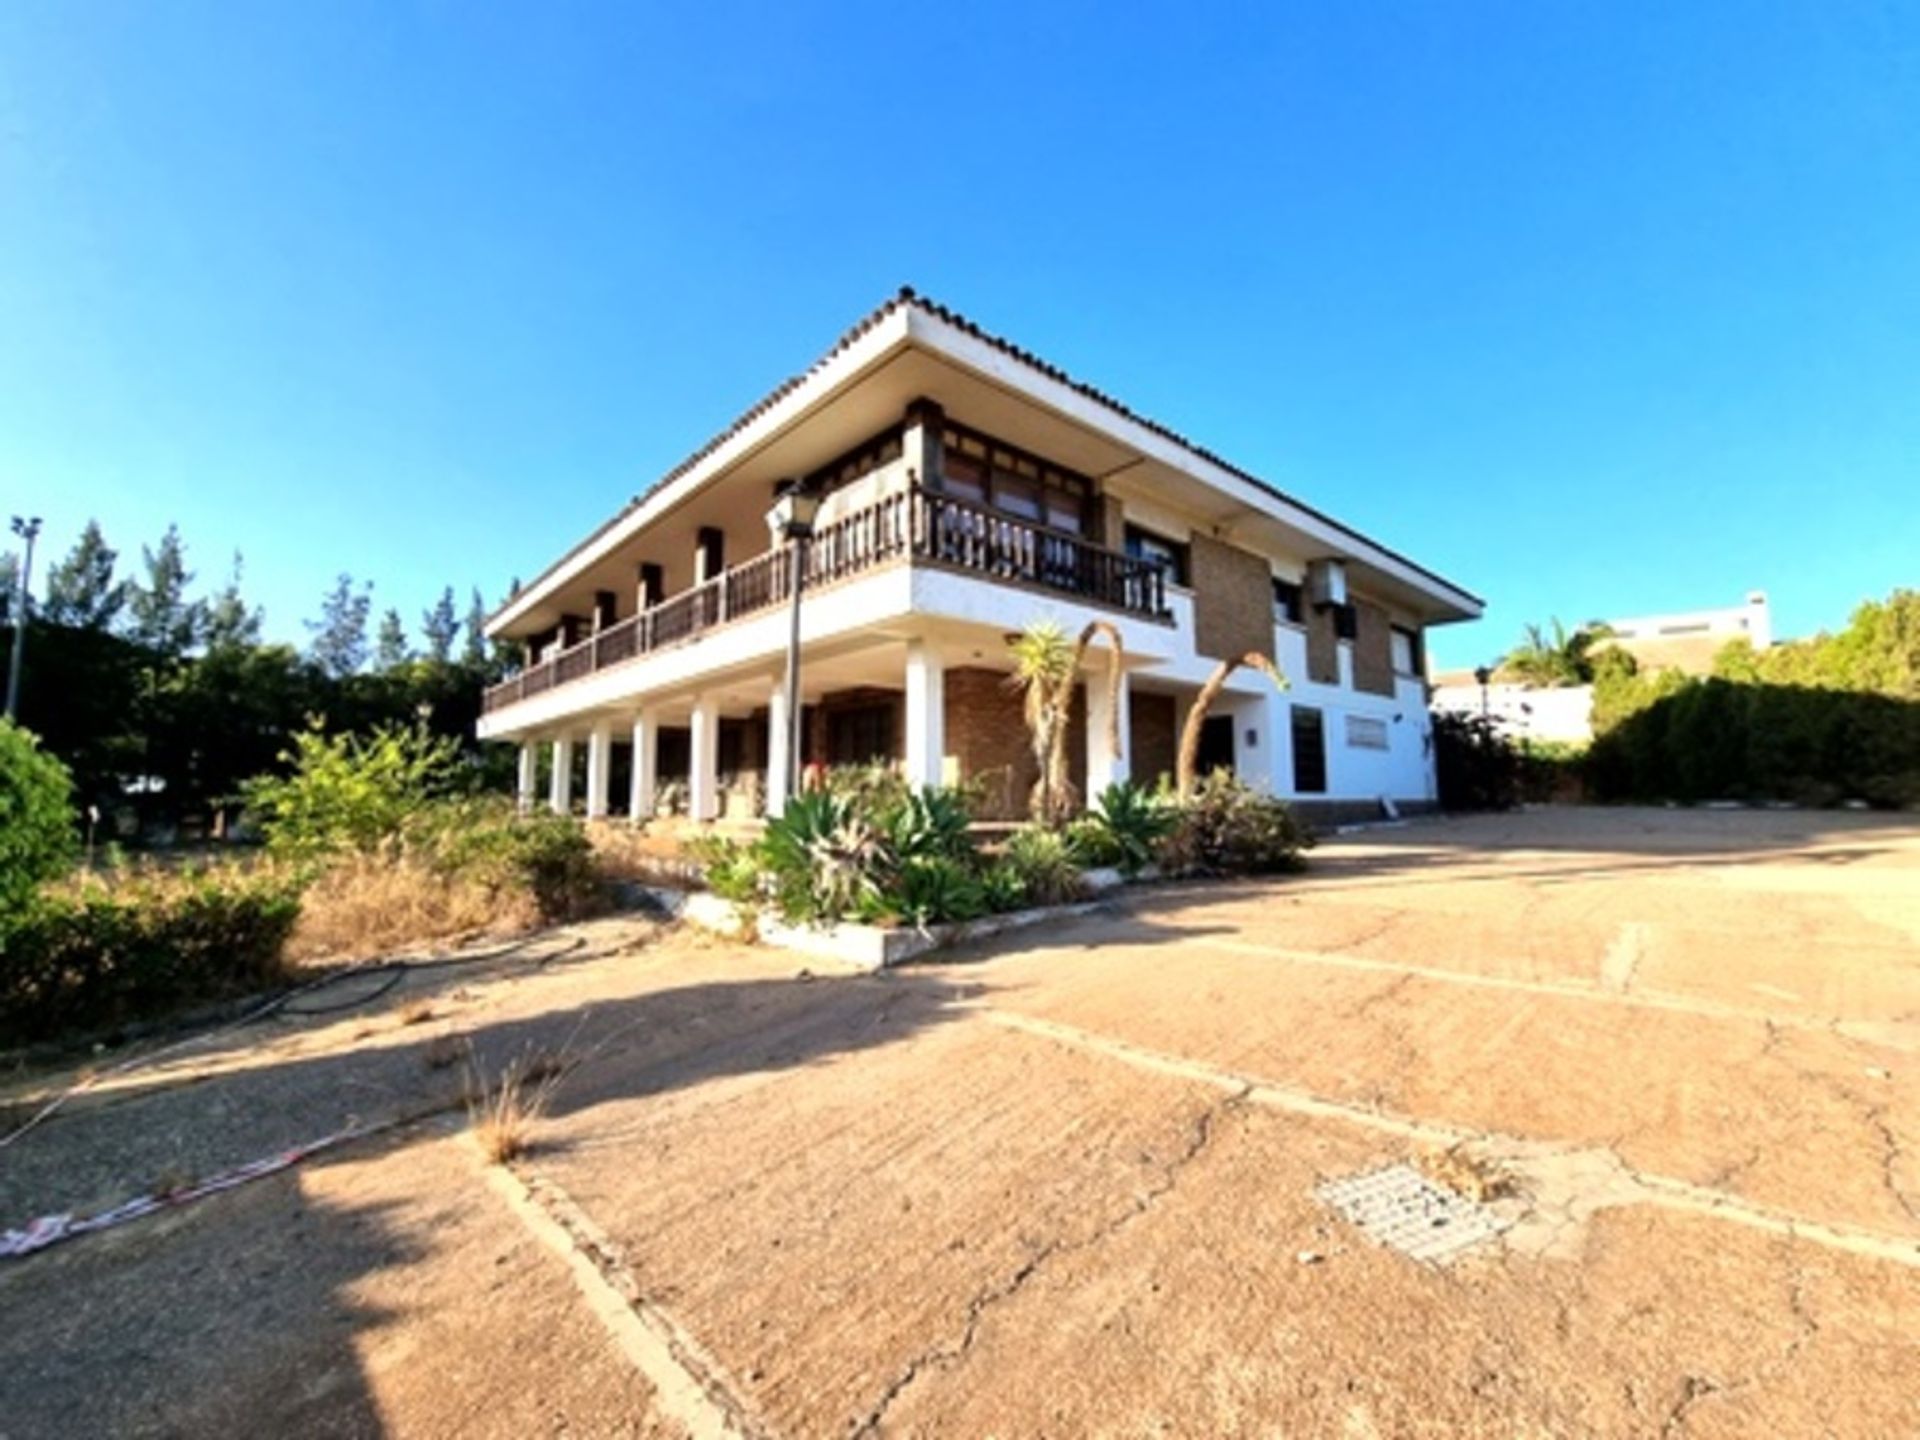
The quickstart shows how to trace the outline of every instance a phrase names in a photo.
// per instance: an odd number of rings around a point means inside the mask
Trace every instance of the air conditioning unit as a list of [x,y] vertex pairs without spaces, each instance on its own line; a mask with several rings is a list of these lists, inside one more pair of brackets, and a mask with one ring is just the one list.
[[1348,601],[1345,561],[1337,559],[1322,559],[1308,562],[1306,584],[1309,602],[1317,608],[1346,605]]

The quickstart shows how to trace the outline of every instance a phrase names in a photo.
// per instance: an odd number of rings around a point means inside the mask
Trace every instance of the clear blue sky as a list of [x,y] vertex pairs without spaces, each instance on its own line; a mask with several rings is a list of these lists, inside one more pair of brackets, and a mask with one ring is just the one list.
[[1765,586],[1786,635],[1840,623],[1858,599],[1920,580],[1920,9],[1896,4],[1294,4],[1224,9],[949,5],[922,22],[905,7],[168,3],[14,0],[0,8],[0,509],[44,513],[54,553],[93,515],[128,553],[176,520],[206,581],[240,548],[272,634],[295,639],[336,571],[365,576],[412,621],[444,582],[499,591],[534,572],[903,282],[912,283],[1489,597],[1489,620],[1435,637],[1439,664],[1471,663],[1505,648],[1525,620],[1723,604]]

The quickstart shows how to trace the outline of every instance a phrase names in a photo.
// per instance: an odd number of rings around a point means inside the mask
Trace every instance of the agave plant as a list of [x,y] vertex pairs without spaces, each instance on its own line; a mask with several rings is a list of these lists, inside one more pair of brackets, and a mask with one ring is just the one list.
[[1107,621],[1093,620],[1071,641],[1057,622],[1047,619],[1033,622],[1008,643],[1015,670],[1007,683],[1023,695],[1023,709],[1038,773],[1030,799],[1031,816],[1037,823],[1057,829],[1072,812],[1077,798],[1070,776],[1068,741],[1072,699],[1087,649],[1098,635],[1110,644],[1108,727],[1107,740],[1116,759],[1120,753],[1119,708],[1124,655],[1123,639],[1118,629]]
[[1129,782],[1111,785],[1099,796],[1087,819],[1103,850],[1113,855],[1113,861],[1124,874],[1135,875],[1156,859],[1157,846],[1172,829],[1177,818],[1174,811],[1148,791]]
[[782,815],[769,822],[756,848],[760,863],[770,878],[780,912],[789,919],[807,921],[836,921],[859,907],[877,888],[883,876],[891,870],[891,853],[885,835],[855,799],[825,791],[811,791],[792,798]]
[[927,788],[910,791],[897,803],[881,811],[881,820],[894,854],[902,863],[912,860],[940,858],[962,861],[972,858],[971,817],[963,793],[955,788]]

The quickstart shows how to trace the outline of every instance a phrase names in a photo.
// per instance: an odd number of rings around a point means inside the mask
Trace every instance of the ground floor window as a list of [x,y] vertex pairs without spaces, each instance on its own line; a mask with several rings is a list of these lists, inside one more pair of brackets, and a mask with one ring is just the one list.
[[860,766],[893,759],[895,723],[893,703],[884,701],[833,708],[826,713],[827,762],[832,765]]

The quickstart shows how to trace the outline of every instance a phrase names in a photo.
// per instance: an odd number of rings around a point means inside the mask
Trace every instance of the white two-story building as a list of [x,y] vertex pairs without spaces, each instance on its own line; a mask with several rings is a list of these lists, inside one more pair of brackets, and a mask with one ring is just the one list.
[[[790,766],[894,762],[913,783],[974,782],[992,816],[1022,815],[1034,774],[1018,696],[1008,687],[1008,638],[1041,617],[1074,634],[1095,617],[1118,627],[1125,655],[1117,757],[1109,742],[1106,641],[1091,649],[1074,721],[1076,782],[1086,794],[1127,775],[1146,784],[1174,768],[1176,734],[1198,689],[1221,660],[1257,649],[1275,660],[1290,682],[1282,692],[1256,671],[1236,672],[1209,715],[1201,760],[1311,808],[1374,813],[1382,796],[1416,809],[1435,796],[1423,656],[1427,627],[1479,616],[1476,596],[937,304],[904,290],[857,324],[811,368],[774,391],[525,586],[489,620],[489,633],[523,642],[526,666],[486,693],[481,736],[521,743],[520,798],[531,803],[546,751],[550,803],[596,816],[677,808],[697,819],[750,815],[784,792]],[[784,681],[792,563],[765,521],[777,493],[795,483],[822,498],[800,588],[801,724],[789,726]]]

